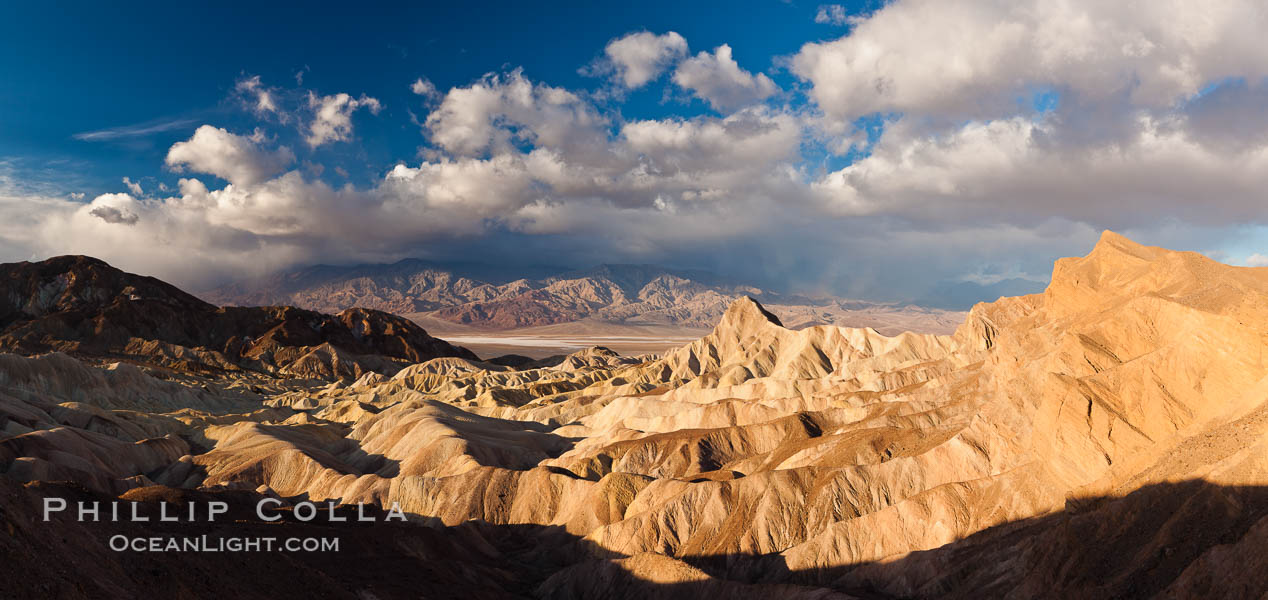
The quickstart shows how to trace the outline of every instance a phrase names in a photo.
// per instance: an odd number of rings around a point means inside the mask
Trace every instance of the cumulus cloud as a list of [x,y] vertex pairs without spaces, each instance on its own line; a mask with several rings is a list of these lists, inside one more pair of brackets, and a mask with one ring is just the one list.
[[241,136],[210,125],[203,125],[197,129],[190,139],[173,145],[166,156],[165,163],[176,171],[185,168],[193,171],[217,176],[237,185],[253,185],[285,169],[295,158],[289,148],[283,146],[275,151],[264,150],[259,145],[263,138],[258,129],[252,136]]
[[778,88],[770,78],[760,73],[755,76],[741,68],[732,57],[732,48],[724,43],[711,54],[704,52],[682,62],[673,74],[673,81],[681,87],[692,92],[695,96],[708,102],[718,110],[729,111],[759,102],[776,93]]
[[847,215],[889,214],[944,227],[985,220],[1030,225],[1058,217],[1115,229],[1179,218],[1193,224],[1228,225],[1261,219],[1262,191],[1268,183],[1268,147],[1261,146],[1234,154],[1204,145],[1183,131],[1145,117],[1139,119],[1129,140],[1077,146],[1055,146],[1047,143],[1057,125],[1019,118],[971,123],[948,135],[930,136],[898,126],[886,132],[868,157],[832,173],[812,185],[831,209]]
[[133,182],[130,178],[126,176],[122,178],[122,182],[129,190],[133,195],[138,196],[142,196],[143,192],[142,188],[138,182]]
[[640,156],[640,164],[663,177],[679,175],[704,181],[715,181],[715,186],[727,188],[729,194],[735,194],[751,181],[752,175],[781,170],[795,161],[802,133],[801,124],[794,116],[784,112],[765,109],[753,109],[734,114],[722,119],[709,118],[646,120],[628,123],[621,130],[621,144],[629,154]]
[[115,224],[134,225],[139,221],[139,217],[132,208],[136,205],[136,200],[127,194],[107,194],[98,197],[88,206],[88,214],[98,218],[107,223]]
[[[311,260],[383,260],[470,243],[489,247],[488,236],[530,236],[591,249],[593,256],[665,258],[672,249],[750,232],[798,213],[794,205],[777,206],[777,202],[807,203],[795,197],[799,172],[794,165],[803,123],[794,115],[757,106],[722,118],[708,116],[630,121],[613,129],[592,104],[572,92],[530,81],[517,71],[481,79],[469,86],[452,89],[426,122],[442,155],[412,165],[398,164],[372,186],[335,188],[298,170],[281,173],[294,157],[285,149],[270,150],[262,135],[240,136],[212,126],[201,126],[190,140],[175,144],[167,156],[170,166],[221,176],[232,184],[218,189],[194,178],[181,179],[175,196],[139,200],[127,194],[102,195],[86,206],[59,208],[36,228],[50,239],[77,235],[75,247],[135,269],[190,280],[192,274],[178,270],[168,256],[216,257],[217,268],[195,283],[237,268],[250,273]],[[268,257],[254,263],[247,259],[252,251]],[[141,252],[141,246],[171,252]]]
[[313,110],[314,115],[308,129],[308,134],[305,139],[310,146],[316,147],[329,142],[344,141],[348,140],[352,132],[351,114],[361,108],[366,108],[373,114],[378,114],[382,107],[381,103],[376,99],[363,94],[357,99],[344,92],[323,97],[309,91],[308,100],[309,108]]
[[[794,72],[812,85],[809,95],[823,118],[814,123],[822,133],[849,132],[853,119],[878,113],[893,115],[864,157],[811,183],[812,190],[827,209],[839,215],[886,215],[921,227],[948,230],[986,221],[1032,227],[1052,218],[1113,228],[1158,226],[1170,220],[1215,227],[1262,220],[1256,208],[1268,157],[1268,120],[1262,116],[1268,60],[1252,30],[1268,24],[1268,15],[1246,3],[1230,0],[1197,7],[1165,1],[1135,8],[1099,2],[958,4],[905,0],[853,21],[853,32],[835,41],[808,44],[790,61]],[[1056,106],[1040,110],[1034,97],[1047,93]]]
[[410,86],[411,92],[417,95],[422,96],[428,100],[439,99],[440,93],[432,82],[425,78],[418,78]]
[[966,3],[951,3],[934,0],[900,0],[856,21],[850,34],[838,40],[806,44],[791,60],[792,71],[812,85],[810,96],[829,116],[847,120],[876,112],[898,112],[959,118],[989,118],[1010,114],[1017,109],[1017,97],[1028,95],[1035,86],[1054,86],[1091,102],[1124,100],[1139,106],[1164,107],[1196,94],[1207,84],[1225,77],[1240,76],[1258,80],[1268,74],[1268,53],[1264,53],[1261,33],[1268,24],[1268,14],[1256,0],[1220,0],[1198,4],[1175,0],[1135,4],[1080,0],[1065,2],[982,0]]
[[[168,151],[169,167],[223,177],[231,186],[189,177],[165,197],[113,193],[85,203],[34,196],[24,205],[0,185],[0,251],[19,256],[68,251],[92,253],[137,270],[186,278],[192,261],[206,261],[215,276],[235,276],[304,263],[390,260],[419,255],[555,262],[562,260],[662,262],[734,272],[759,285],[794,284],[795,289],[894,299],[918,297],[940,280],[982,280],[983,274],[1042,279],[1057,256],[1084,252],[1105,226],[1172,248],[1211,249],[1248,224],[1265,224],[1261,191],[1268,188],[1268,120],[1265,116],[1267,58],[1257,37],[1268,25],[1251,4],[1225,0],[1198,7],[1171,1],[1123,8],[1113,3],[895,0],[872,14],[845,18],[850,30],[839,39],[806,44],[786,65],[803,83],[782,93],[766,75],[740,69],[728,44],[690,57],[681,35],[637,33],[615,40],[603,51],[607,72],[624,89],[640,87],[672,69],[674,84],[715,106],[721,115],[647,118],[623,114],[610,97],[531,80],[515,69],[441,92],[421,77],[410,89],[433,99],[422,126],[428,142],[417,159],[383,168],[381,179],[368,185],[335,187],[321,180],[320,164],[289,171],[295,155],[276,141],[206,125]],[[302,134],[314,146],[352,138],[352,112],[380,107],[372,97],[308,95]]]
[[281,119],[286,119],[289,115],[281,111],[276,100],[276,91],[263,85],[260,76],[257,75],[241,79],[235,84],[235,90],[245,98],[252,111],[259,115],[272,114],[278,115]]
[[846,24],[849,19],[843,5],[820,5],[815,16],[814,21],[820,24],[827,24],[839,26]]
[[615,79],[626,88],[632,89],[640,88],[658,77],[673,63],[687,54],[687,41],[679,34],[672,31],[659,35],[644,31],[629,34],[609,42],[604,49],[605,61],[600,64],[597,70],[611,72]]
[[459,155],[475,155],[487,152],[500,153],[512,149],[518,141],[545,147],[594,150],[605,138],[606,121],[592,105],[568,90],[529,81],[519,69],[503,75],[490,74],[470,86],[451,89],[439,105],[426,119],[425,126],[433,143],[447,151]]
[[709,117],[634,121],[622,125],[614,137],[594,107],[571,93],[528,81],[517,71],[503,77],[489,77],[469,87],[453,89],[427,122],[434,142],[457,158],[425,163],[415,170],[399,165],[387,178],[397,190],[408,180],[414,197],[429,197],[432,206],[464,207],[481,219],[500,217],[503,223],[537,232],[558,232],[574,226],[582,211],[592,215],[606,211],[620,222],[620,211],[643,210],[660,211],[742,201],[772,178],[786,184],[790,175],[774,166],[795,159],[801,123],[791,115],[763,109],[748,110],[722,119]]

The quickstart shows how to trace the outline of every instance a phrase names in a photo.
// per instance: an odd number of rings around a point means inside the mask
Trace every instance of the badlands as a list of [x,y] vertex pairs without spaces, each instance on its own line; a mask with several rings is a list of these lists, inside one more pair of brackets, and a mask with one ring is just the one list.
[[[897,334],[824,325],[792,330],[754,299],[735,300],[707,335],[659,356],[628,357],[594,347],[552,364],[495,365],[374,311],[331,317],[294,309],[223,309],[189,301],[167,286],[76,258],[5,266],[0,316],[0,437],[0,597],[661,598],[1262,597],[1268,590],[1268,269],[1225,266],[1198,254],[1147,247],[1107,231],[1087,256],[1059,260],[1045,292],[976,305],[951,335]],[[111,535],[174,535],[338,535],[344,541],[339,553],[114,553],[105,544]],[[156,512],[157,503],[227,502],[239,517],[224,523],[103,523],[40,515],[46,496],[78,501],[130,500]],[[409,523],[261,523],[249,514],[263,496],[287,502],[398,505]]]

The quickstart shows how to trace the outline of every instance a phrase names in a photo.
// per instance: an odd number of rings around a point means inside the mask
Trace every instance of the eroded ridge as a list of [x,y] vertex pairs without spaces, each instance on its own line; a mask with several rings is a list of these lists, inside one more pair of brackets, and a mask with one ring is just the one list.
[[[514,543],[489,538],[490,552],[521,556],[529,543],[561,548],[558,560],[523,565],[518,592],[548,597],[585,597],[600,589],[632,596],[694,592],[813,597],[860,592],[922,597],[1044,593],[1055,585],[1105,595],[1189,595],[1223,576],[1250,590],[1265,582],[1227,572],[1226,555],[1265,542],[1265,439],[1268,421],[1264,355],[1268,318],[1268,270],[1226,266],[1196,254],[1146,247],[1107,231],[1088,256],[1059,260],[1045,292],[978,305],[953,335],[882,335],[873,330],[820,326],[791,331],[753,299],[736,300],[708,336],[660,356],[623,357],[600,347],[577,353],[552,366],[514,369],[463,356],[433,358],[386,374],[372,371],[326,384],[249,390],[159,379],[131,366],[89,367],[63,355],[0,356],[0,467],[11,480],[73,480],[99,494],[115,495],[156,485],[211,493],[228,490],[343,503],[399,504],[418,524],[451,532],[477,527],[516,531]],[[1113,575],[1098,579],[1059,568],[1063,561],[1093,561],[1128,530],[1135,536]],[[1205,537],[1189,531],[1200,521],[1221,524],[1223,537]]]

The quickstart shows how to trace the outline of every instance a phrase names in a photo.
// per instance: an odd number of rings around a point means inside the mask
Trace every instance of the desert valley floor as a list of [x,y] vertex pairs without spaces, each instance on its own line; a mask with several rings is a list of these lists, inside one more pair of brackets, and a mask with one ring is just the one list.
[[[1107,231],[1087,256],[1057,261],[1045,292],[976,305],[953,332],[882,334],[873,329],[816,325],[787,329],[776,311],[746,297],[733,302],[713,325],[653,356],[588,347],[556,360],[496,360],[392,314],[354,307],[332,315],[290,307],[217,307],[155,279],[131,275],[84,256],[0,266],[0,598],[716,598],[1263,597],[1268,582],[1268,268],[1230,267],[1197,254],[1147,247]],[[342,538],[338,553],[148,553],[111,551],[106,540],[115,535],[322,535]],[[162,501],[180,506],[222,500],[232,509],[216,523],[81,521],[66,513],[40,518],[48,497],[91,502],[132,501],[151,516]],[[401,508],[409,522],[259,521],[252,509],[265,496],[289,507],[305,501]]]

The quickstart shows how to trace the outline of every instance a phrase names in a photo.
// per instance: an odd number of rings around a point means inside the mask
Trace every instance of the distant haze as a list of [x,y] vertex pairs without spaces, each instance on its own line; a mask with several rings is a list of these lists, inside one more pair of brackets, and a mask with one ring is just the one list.
[[[453,335],[514,330],[520,335],[556,339],[580,335],[590,338],[631,336],[646,340],[680,336],[683,329],[712,327],[733,302],[748,295],[783,311],[791,328],[825,324],[872,328],[891,334],[903,331],[949,333],[963,321],[964,313],[954,311],[972,306],[973,287],[956,286],[951,292],[934,295],[926,307],[815,295],[811,297],[757,287],[700,270],[672,269],[656,265],[603,264],[586,269],[565,270],[543,267],[525,269],[468,262],[448,263],[410,259],[388,264],[308,267],[264,277],[246,279],[200,293],[203,298],[218,305],[245,306],[291,305],[332,314],[354,307],[370,308],[409,317],[431,330]],[[664,344],[656,341],[651,350],[663,349]]]

